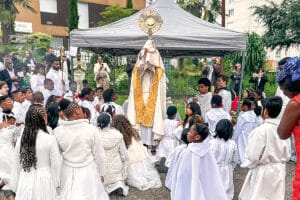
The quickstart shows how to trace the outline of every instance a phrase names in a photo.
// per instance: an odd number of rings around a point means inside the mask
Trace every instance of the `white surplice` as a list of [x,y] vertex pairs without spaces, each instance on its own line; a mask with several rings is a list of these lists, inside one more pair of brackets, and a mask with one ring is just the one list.
[[158,146],[158,156],[162,158],[168,158],[170,154],[180,143],[181,133],[183,129],[183,127],[181,126],[177,126],[178,122],[177,120],[173,119],[165,119],[163,125],[164,123],[164,135]]
[[[56,70],[52,68],[51,68],[45,77],[51,79],[54,83],[54,91],[56,96],[61,96],[66,93],[69,89],[69,84],[68,75],[60,70]],[[62,80],[66,84],[63,86]]]
[[36,91],[42,92],[44,89],[44,85],[45,75],[39,74],[40,73],[36,74],[35,74],[31,76],[30,80],[30,84],[31,88],[33,91],[34,92],[38,92]]
[[160,177],[156,169],[151,162],[146,147],[144,147],[141,141],[138,141],[133,138],[132,137],[132,142],[128,147],[127,152],[128,150],[128,158],[129,156],[127,171],[128,172],[128,176],[126,181],[129,185],[137,188],[140,190],[145,190],[149,189],[158,188],[162,186],[160,179]]
[[105,153],[101,141],[101,137],[97,128],[92,125],[85,119],[78,119],[80,120],[68,121],[62,120],[59,126],[54,129],[54,134],[58,143],[63,159],[63,164],[61,176],[61,189],[60,200],[80,200],[84,199],[95,200],[105,200],[109,199],[107,194],[101,181],[101,176],[105,176],[105,163],[104,165]]
[[108,127],[99,131],[101,139],[105,152],[105,167],[106,173],[104,177],[105,190],[109,193],[114,191],[119,188],[122,188],[124,196],[127,196],[129,187],[125,185],[125,180],[127,177],[126,165],[128,160],[128,155],[124,140],[123,141],[123,136],[118,130],[113,128]]
[[291,152],[291,148],[290,139],[283,140],[279,138],[277,131],[279,120],[275,119],[265,119],[264,124],[254,129],[249,136],[248,145],[246,149],[246,154],[247,162],[242,165],[242,167],[250,168],[245,180],[243,186],[239,195],[239,199],[244,200],[262,200],[266,199],[279,200],[284,200],[285,196],[285,187],[286,165],[290,158]]
[[218,96],[219,94],[222,98],[222,101],[224,108],[225,111],[229,113],[230,113],[231,109],[232,99],[231,92],[225,89],[221,89],[218,93]]
[[[30,101],[26,99],[25,100],[22,104],[25,110],[26,110],[25,115],[26,118],[26,114],[28,110],[31,105],[31,101]],[[24,117],[24,119],[25,119],[25,118]]]
[[41,92],[43,93],[44,101],[44,106],[46,106],[47,101],[50,96],[53,95],[57,95],[55,94],[59,93],[54,90],[51,91],[47,89],[45,89]]
[[210,148],[211,148],[216,159],[221,178],[222,179],[225,190],[226,191],[228,200],[232,200],[234,195],[233,173],[233,171],[238,161],[238,152],[236,143],[232,140],[230,139],[226,141],[223,139],[217,137],[217,138],[212,139],[209,143],[210,143]]
[[187,148],[182,151],[179,155],[176,160],[173,161],[170,167],[172,176],[167,176],[166,183],[166,187],[171,190],[171,199],[174,200],[227,200],[227,196],[220,176],[216,161],[213,154],[210,149],[207,141],[204,141],[200,143],[190,143]]
[[239,155],[239,161],[240,163],[244,163],[246,161],[245,154],[245,150],[248,144],[248,138],[252,130],[259,126],[257,119],[258,119],[255,113],[251,110],[252,111],[242,112],[240,114],[237,120],[237,124],[235,128],[233,138],[232,138],[236,143],[238,147]]
[[91,116],[90,123],[96,126],[97,124],[97,118],[99,115],[99,114],[96,110],[94,106],[93,106],[91,101],[86,100],[82,100],[84,101],[81,101],[81,106],[89,109],[91,114]]
[[228,112],[224,111],[224,109],[222,108],[213,108],[208,112],[207,112],[205,117],[204,120],[204,121],[208,123],[210,132],[210,133],[213,137],[215,134],[215,129],[218,122],[222,119],[226,119],[231,120],[231,117]]
[[25,172],[20,162],[20,155],[21,139],[19,138],[16,145],[15,151],[15,155],[14,166],[12,171],[11,184],[12,188],[16,193],[15,200],[57,200],[57,194],[56,190],[60,185],[61,158],[56,140],[54,136],[48,134],[41,130],[39,130],[37,135],[36,142],[36,156],[37,160],[36,169],[31,166],[30,172]]
[[204,119],[205,117],[207,112],[211,110],[211,102],[212,94],[213,93],[209,92],[205,94],[197,94],[196,96],[198,100],[199,106],[200,104],[201,114]]

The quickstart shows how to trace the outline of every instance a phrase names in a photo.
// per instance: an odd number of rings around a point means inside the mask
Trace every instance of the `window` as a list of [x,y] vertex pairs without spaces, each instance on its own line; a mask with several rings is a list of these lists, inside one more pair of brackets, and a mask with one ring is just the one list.
[[78,28],[83,29],[85,28],[89,28],[89,13],[88,4],[86,3],[78,3],[78,11],[79,19]]
[[40,12],[53,13],[57,13],[57,0],[39,0],[40,8]]
[[234,14],[234,9],[229,9],[228,13],[229,17],[233,16]]

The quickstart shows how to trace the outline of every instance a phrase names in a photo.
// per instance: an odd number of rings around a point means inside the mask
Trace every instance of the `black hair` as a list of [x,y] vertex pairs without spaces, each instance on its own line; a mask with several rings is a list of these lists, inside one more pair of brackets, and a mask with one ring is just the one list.
[[177,108],[174,106],[169,106],[167,109],[167,113],[168,119],[173,119],[174,115],[176,115],[177,111]]
[[46,115],[44,108],[40,105],[31,105],[28,110],[26,114],[25,122],[25,126],[21,137],[20,154],[20,163],[22,167],[25,172],[30,172],[30,168],[32,167],[36,169],[37,160],[36,153],[36,141],[37,135],[39,130],[43,130],[44,132],[48,133],[46,124],[44,119],[44,115]]
[[181,135],[181,139],[185,144],[189,144],[187,137],[189,130],[189,128],[185,128],[184,130],[183,128]]
[[37,63],[34,71],[34,74],[38,74],[38,70],[41,68],[45,68],[45,65],[41,64],[42,63]]
[[63,111],[66,110],[69,105],[70,105],[71,101],[67,99],[61,99],[58,103],[58,107],[59,111]]
[[261,67],[258,71],[258,74],[261,70],[261,72],[265,72],[266,71],[262,68]]
[[81,105],[80,107],[77,103],[71,102],[67,107],[67,108],[63,110],[63,114],[68,118],[72,116],[74,114],[75,110],[79,108],[81,109]]
[[209,134],[209,130],[207,125],[203,123],[196,123],[195,126],[195,128],[197,135],[201,136],[202,141],[204,141],[207,137]]
[[59,114],[59,107],[57,102],[55,101],[57,97],[55,95],[51,95],[48,99],[45,107],[46,107],[48,122],[48,126],[49,126],[53,129],[54,129],[58,126]]
[[283,79],[283,80],[279,82],[280,87],[281,87],[286,90],[290,92],[300,93],[300,80],[294,81],[293,82],[291,76],[287,76],[287,77]]
[[88,95],[93,92],[92,88],[88,87],[82,89],[80,94],[80,98],[84,98],[87,94]]
[[257,117],[261,115],[262,107],[257,105],[254,110],[254,114],[255,113]]
[[242,104],[242,106],[246,106],[250,111],[252,103],[249,99],[245,99]]
[[0,104],[8,98],[11,98],[7,95],[2,95],[4,96],[0,96]]
[[56,102],[56,100],[58,97],[54,95],[50,95],[47,100],[46,103],[45,108],[46,106],[46,111],[47,109],[47,108],[51,103]]
[[113,89],[106,89],[103,93],[104,102],[107,103],[111,102],[112,100],[112,98],[115,93]]
[[221,107],[222,103],[222,97],[219,95],[213,95],[211,99],[211,105],[215,105],[217,108]]
[[262,105],[263,103],[263,108],[268,110],[268,115],[272,118],[276,118],[280,113],[282,108],[283,102],[282,98],[278,96],[273,96],[275,97],[270,97],[263,100]]
[[102,129],[108,126],[110,122],[111,118],[111,116],[107,113],[101,113],[97,119],[97,126]]
[[[188,102],[187,108],[190,108],[192,112],[192,116],[193,116],[197,115],[201,117],[201,110],[199,104],[194,102],[190,102],[189,104]],[[190,122],[195,120],[189,120],[190,115],[189,117],[187,114],[184,120],[184,125],[185,127],[186,123],[189,123],[190,127],[189,125],[190,128],[192,124],[193,125],[194,124]]]
[[220,78],[225,82],[226,82],[227,85],[228,81],[228,77],[229,76],[225,75],[222,74],[217,77]]
[[53,80],[48,78],[47,77],[44,81],[44,86],[51,82],[53,82]]
[[257,100],[260,100],[264,98],[263,95],[263,94],[262,90],[258,89],[257,89],[254,91],[256,95],[256,97],[261,97]]
[[215,137],[222,138],[226,141],[231,138],[232,138],[233,132],[233,126],[230,120],[226,119],[221,119],[217,124],[215,130],[216,134]]
[[58,57],[54,56],[51,56],[51,63],[52,65],[55,61],[59,61]]
[[114,106],[110,104],[103,104],[101,108],[101,112],[107,112],[108,113],[113,117],[116,110],[115,106]]
[[198,80],[198,85],[202,84],[208,87],[210,91],[211,84],[210,80],[207,78],[202,78]]
[[96,90],[97,93],[100,89],[101,90],[103,91],[104,90],[103,87],[97,87]]
[[21,93],[25,94],[29,91],[30,91],[32,90],[28,87],[24,87],[20,88]]
[[11,111],[13,110],[7,109],[6,109],[2,111],[3,115],[3,121],[5,121],[11,119],[16,119],[16,117],[15,117],[13,112]]
[[89,120],[91,117],[91,113],[89,109],[85,107],[81,106],[83,112],[87,117]]

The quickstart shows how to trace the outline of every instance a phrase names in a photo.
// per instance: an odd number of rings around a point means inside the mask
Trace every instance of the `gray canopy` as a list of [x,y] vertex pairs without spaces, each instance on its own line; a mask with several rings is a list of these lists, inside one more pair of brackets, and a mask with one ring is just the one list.
[[[181,8],[172,0],[158,0],[145,9],[151,7],[159,13],[163,20],[163,24],[160,30],[153,35],[152,37],[155,42],[158,49],[163,56],[191,56],[208,55],[223,56],[238,51],[244,51],[246,47],[246,34],[229,30],[219,26],[200,19],[187,12]],[[113,55],[136,55],[145,43],[148,37],[140,28],[138,24],[139,15],[145,10],[143,9],[131,16],[105,26],[93,28],[73,30],[70,34],[70,45],[82,48],[88,48],[99,53],[107,52]]]

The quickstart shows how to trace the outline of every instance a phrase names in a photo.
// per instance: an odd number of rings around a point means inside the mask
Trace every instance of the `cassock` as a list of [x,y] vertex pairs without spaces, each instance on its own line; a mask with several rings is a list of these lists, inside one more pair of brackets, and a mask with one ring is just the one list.
[[152,145],[154,144],[154,140],[159,140],[163,135],[163,121],[166,117],[166,78],[164,66],[160,54],[156,48],[153,40],[148,40],[139,54],[138,58],[139,58],[133,70],[128,105],[128,110],[127,117],[133,126],[140,131],[143,144]]

